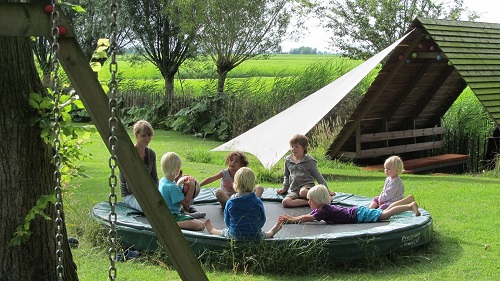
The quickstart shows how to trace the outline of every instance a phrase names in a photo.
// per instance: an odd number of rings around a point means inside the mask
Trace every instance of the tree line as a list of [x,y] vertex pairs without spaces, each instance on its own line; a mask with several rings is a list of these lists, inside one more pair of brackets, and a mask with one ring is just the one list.
[[[418,16],[454,19],[460,19],[466,12],[469,18],[477,18],[476,13],[471,13],[464,7],[462,0],[456,0],[451,3],[431,0],[403,1],[379,0],[362,1],[352,0],[341,1],[301,0],[210,0],[206,1],[186,0],[121,0],[119,4],[117,17],[119,29],[117,35],[118,47],[122,50],[126,48],[134,50],[134,55],[143,57],[156,67],[164,79],[166,101],[174,95],[174,78],[183,62],[197,56],[204,56],[211,59],[218,77],[216,93],[223,93],[227,74],[246,60],[281,52],[280,44],[284,39],[297,38],[304,34],[306,20],[310,17],[319,17],[323,26],[329,30],[331,47],[337,53],[357,59],[366,59],[384,48],[402,36],[411,21]],[[104,60],[93,56],[99,38],[109,38],[109,27],[111,18],[107,2],[95,0],[80,0],[77,5],[68,4],[64,6],[69,21],[73,26],[80,45],[84,53],[89,59]],[[41,37],[34,41],[35,53],[46,77],[50,71],[50,45]],[[314,54],[318,51],[313,46],[294,49],[289,53]]]

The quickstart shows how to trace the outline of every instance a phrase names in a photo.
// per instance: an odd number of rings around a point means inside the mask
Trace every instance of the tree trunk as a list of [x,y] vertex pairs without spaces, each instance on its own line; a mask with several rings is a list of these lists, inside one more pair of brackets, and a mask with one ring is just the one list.
[[[29,93],[42,93],[41,82],[36,70],[29,38],[0,37],[0,180],[0,280],[56,280],[56,260],[55,229],[54,220],[47,220],[38,214],[30,223],[31,238],[19,246],[7,246],[18,226],[22,225],[29,210],[35,206],[37,200],[43,195],[52,194],[54,189],[53,169],[51,151],[50,147],[44,143],[40,136],[41,131],[37,124],[31,123],[40,116],[28,103]],[[72,259],[72,255],[67,242],[66,228],[63,223],[63,254],[64,280],[79,280],[76,271],[76,266]],[[52,204],[44,211],[49,217],[53,217],[54,207]]]
[[174,95],[174,77],[175,73],[173,74],[166,74],[168,75],[164,76],[165,84],[165,100],[168,105],[169,105],[172,103]]
[[225,68],[221,68],[219,67],[217,68],[218,76],[217,93],[224,93],[225,83],[227,76],[228,70]]

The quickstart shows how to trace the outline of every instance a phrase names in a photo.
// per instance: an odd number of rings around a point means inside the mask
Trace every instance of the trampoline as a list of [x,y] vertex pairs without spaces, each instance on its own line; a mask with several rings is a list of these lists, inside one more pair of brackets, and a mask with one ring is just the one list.
[[[318,243],[329,256],[330,260],[350,260],[382,255],[387,253],[406,250],[429,243],[431,238],[433,220],[428,212],[421,208],[421,216],[417,217],[410,211],[393,216],[389,220],[375,223],[340,224],[327,224],[323,222],[314,222],[299,224],[286,224],[273,238],[263,240],[258,243],[273,243],[277,247],[285,247],[291,243],[307,245],[314,241]],[[115,209],[117,216],[116,226],[117,234],[123,247],[147,251],[153,251],[157,249],[158,243],[154,232],[146,217],[140,212],[127,206],[122,202],[118,202]],[[288,208],[282,208],[281,201],[284,197],[275,193],[276,189],[266,188],[262,197],[267,217],[267,221],[263,229],[268,230],[274,225],[280,215],[286,212],[293,216],[310,213],[310,207]],[[181,230],[197,256],[208,250],[220,250],[229,249],[232,240],[226,238],[210,234],[206,231],[195,231]],[[223,212],[214,195],[216,188],[203,188],[196,199],[194,204],[198,211],[205,212],[217,229],[224,228]],[[345,193],[339,193],[333,198],[332,204],[347,206],[361,205],[366,206],[370,205],[371,198]],[[108,202],[102,202],[93,207],[93,216],[104,225],[109,226],[109,217],[110,207]]]

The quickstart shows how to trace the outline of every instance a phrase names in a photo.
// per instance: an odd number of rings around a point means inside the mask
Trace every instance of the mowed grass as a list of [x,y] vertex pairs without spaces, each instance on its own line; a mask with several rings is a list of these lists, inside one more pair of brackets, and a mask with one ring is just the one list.
[[[325,271],[317,274],[302,276],[286,276],[264,275],[227,271],[220,272],[209,268],[204,268],[210,280],[395,280],[500,280],[500,248],[498,199],[500,195],[500,179],[478,175],[401,175],[408,194],[413,194],[420,206],[430,212],[434,220],[433,240],[430,244],[412,250],[394,254],[375,260],[325,264]],[[99,135],[94,135],[89,143],[84,145],[84,150],[92,155],[81,163],[90,177],[74,180],[65,195],[65,209],[69,235],[80,238],[81,244],[79,248],[72,250],[78,270],[80,280],[107,280],[109,263],[106,251],[94,242],[105,238],[84,234],[99,226],[89,218],[92,207],[97,203],[107,200],[110,191],[108,185],[108,153]],[[162,154],[168,151],[176,151],[183,159],[183,170],[199,179],[214,174],[224,167],[225,152],[208,152],[221,142],[200,139],[174,132],[157,130],[150,146],[156,151],[158,164]],[[325,160],[320,160],[320,171],[327,176],[328,184],[333,190],[372,197],[380,193],[384,179],[384,174],[380,172],[366,172],[349,165],[336,164]],[[165,264],[153,255],[144,257],[137,260],[117,264],[118,275],[117,280],[178,280],[179,277],[172,266]],[[251,168],[261,174],[264,170],[256,159],[250,155]],[[279,181],[261,182],[267,187],[280,187]],[[282,161],[271,172],[280,175],[282,166]],[[205,159],[203,163],[189,159]],[[292,259],[298,257],[282,257]]]

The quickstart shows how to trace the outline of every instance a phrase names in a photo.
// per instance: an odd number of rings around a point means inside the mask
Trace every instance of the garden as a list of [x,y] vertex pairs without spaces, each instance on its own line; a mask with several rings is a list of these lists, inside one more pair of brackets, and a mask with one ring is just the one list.
[[[374,259],[363,259],[347,262],[330,262],[323,260],[314,245],[308,248],[282,250],[264,249],[244,253],[230,252],[220,254],[217,259],[199,258],[209,280],[384,280],[388,279],[401,280],[489,280],[498,278],[499,265],[498,249],[500,242],[495,233],[499,226],[494,212],[488,211],[500,194],[498,164],[492,170],[463,174],[428,174],[403,176],[407,194],[413,194],[421,207],[430,212],[434,221],[432,242],[427,245],[407,251],[394,253]],[[109,155],[103,142],[97,134],[93,134],[81,146],[83,154],[88,156],[77,162],[85,176],[72,180],[65,193],[67,222],[69,236],[77,238],[81,243],[72,250],[81,280],[101,280],[107,277],[107,232],[90,216],[93,205],[106,200],[110,191],[107,183],[109,174],[108,159]],[[383,184],[384,173],[363,171],[352,164],[324,158],[325,152],[341,122],[341,116],[330,116],[315,127],[310,134],[313,149],[309,152],[317,159],[320,170],[333,190],[371,197],[379,193]],[[225,152],[209,152],[223,142],[215,137],[203,137],[195,132],[180,132],[168,127],[162,128],[162,122],[158,120],[151,147],[160,155],[168,151],[175,151],[183,158],[183,171],[201,180],[220,171],[224,166]],[[140,257],[117,264],[118,278],[126,280],[162,280],[179,278],[163,251],[142,253]],[[474,95],[466,91],[446,116],[454,121],[443,124],[476,127],[461,116],[474,112],[475,122],[489,123],[477,112],[481,105],[474,105]],[[282,161],[269,171],[263,168],[256,158],[250,155],[250,167],[256,172],[257,181],[266,187],[279,188],[282,180]],[[306,66],[316,68],[331,65],[331,57],[324,61]],[[275,80],[280,78],[271,78],[274,82],[263,82],[264,85],[276,85]],[[141,118],[130,114],[130,120]],[[285,75],[290,82],[294,75]],[[346,114],[350,108],[343,108]]]

